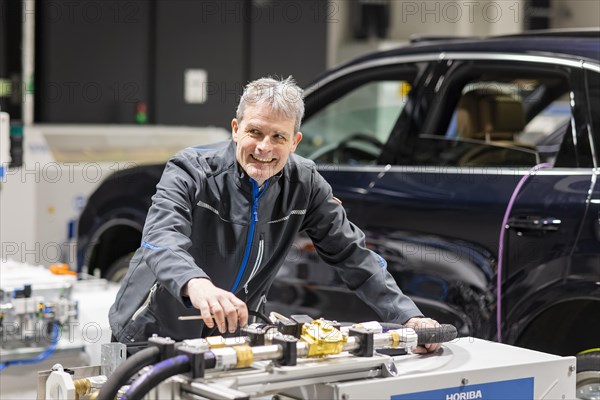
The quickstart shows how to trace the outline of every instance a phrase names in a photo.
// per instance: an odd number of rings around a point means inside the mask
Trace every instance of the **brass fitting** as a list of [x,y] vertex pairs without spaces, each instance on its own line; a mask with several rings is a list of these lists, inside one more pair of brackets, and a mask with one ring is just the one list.
[[107,378],[103,375],[98,375],[85,378],[75,379],[73,382],[75,389],[76,397],[75,395],[76,400],[77,400],[81,397],[90,395],[90,400],[94,400],[97,396],[101,387],[106,383]]
[[237,361],[236,368],[243,368],[247,367],[251,365],[253,361],[253,352],[251,346],[247,345],[241,345],[237,346],[232,346],[236,353]]
[[74,387],[75,385],[76,398],[87,395],[91,392],[92,385],[89,379],[85,378],[84,378],[73,380]]
[[398,347],[398,346],[400,343],[400,336],[398,332],[394,331],[392,331],[391,334],[392,342],[391,347],[394,348]]
[[342,334],[339,330],[335,328],[328,322],[323,319],[319,319],[303,325],[301,339],[309,345],[307,357],[320,357],[328,355],[339,354],[343,349],[344,344],[347,342],[347,337]]

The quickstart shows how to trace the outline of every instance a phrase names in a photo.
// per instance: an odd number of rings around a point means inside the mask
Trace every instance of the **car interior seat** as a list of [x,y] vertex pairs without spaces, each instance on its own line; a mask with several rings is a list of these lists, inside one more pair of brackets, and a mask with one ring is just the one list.
[[531,146],[516,142],[514,136],[524,130],[526,123],[525,111],[522,102],[519,98],[495,90],[485,89],[475,89],[464,94],[459,101],[457,108],[457,123],[458,137],[462,139],[468,139],[485,142],[465,152],[458,165],[535,165],[537,158],[536,152]]

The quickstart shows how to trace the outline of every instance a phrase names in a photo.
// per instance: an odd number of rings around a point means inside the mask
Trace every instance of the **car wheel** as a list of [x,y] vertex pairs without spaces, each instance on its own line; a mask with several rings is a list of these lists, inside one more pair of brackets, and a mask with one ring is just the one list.
[[134,253],[129,253],[117,259],[107,270],[104,276],[105,279],[112,282],[120,282],[125,276],[127,272],[129,265],[131,259]]
[[600,400],[600,348],[584,352],[577,355],[577,398],[584,400]]

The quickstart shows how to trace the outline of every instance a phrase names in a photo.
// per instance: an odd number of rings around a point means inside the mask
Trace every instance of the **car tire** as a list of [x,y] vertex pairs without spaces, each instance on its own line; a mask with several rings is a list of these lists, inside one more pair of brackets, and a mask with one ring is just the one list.
[[104,275],[105,279],[112,282],[120,282],[125,276],[129,267],[129,263],[134,253],[129,253],[119,258],[109,267]]
[[577,355],[577,398],[583,400],[590,400],[600,398],[600,349],[593,349],[595,350],[585,352],[582,354]]

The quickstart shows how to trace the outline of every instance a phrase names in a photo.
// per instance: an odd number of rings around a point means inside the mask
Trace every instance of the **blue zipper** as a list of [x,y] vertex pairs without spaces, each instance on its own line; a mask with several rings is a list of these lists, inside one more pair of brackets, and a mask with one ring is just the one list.
[[254,235],[255,225],[258,220],[258,202],[260,198],[265,192],[268,186],[269,180],[265,181],[265,185],[262,191],[259,192],[258,185],[255,180],[251,179],[252,187],[252,194],[253,200],[250,224],[244,256],[242,263],[231,292],[235,293],[242,278],[244,274],[249,258],[252,246],[253,237]]

